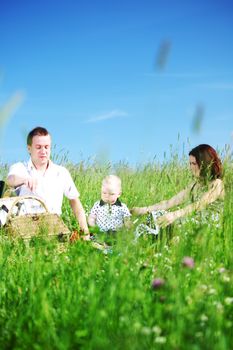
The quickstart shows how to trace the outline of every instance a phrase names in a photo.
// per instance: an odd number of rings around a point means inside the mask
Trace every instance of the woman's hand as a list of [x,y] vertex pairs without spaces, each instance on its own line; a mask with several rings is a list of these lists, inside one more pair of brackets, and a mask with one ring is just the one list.
[[175,212],[171,212],[169,213],[168,213],[158,218],[156,222],[159,226],[159,227],[164,228],[173,223],[177,218],[175,214]]
[[139,215],[143,215],[148,213],[148,207],[134,207],[130,209],[130,212],[133,214]]

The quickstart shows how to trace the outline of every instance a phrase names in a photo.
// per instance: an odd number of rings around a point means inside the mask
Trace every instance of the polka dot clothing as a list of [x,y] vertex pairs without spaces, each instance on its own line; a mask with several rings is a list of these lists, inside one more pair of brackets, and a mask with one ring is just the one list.
[[90,215],[95,218],[96,221],[96,225],[99,227],[101,231],[105,232],[110,231],[115,231],[124,225],[124,218],[132,216],[131,215],[129,211],[129,210],[125,204],[120,202],[119,199],[112,205],[108,204],[104,202],[101,200],[95,203],[91,210]]

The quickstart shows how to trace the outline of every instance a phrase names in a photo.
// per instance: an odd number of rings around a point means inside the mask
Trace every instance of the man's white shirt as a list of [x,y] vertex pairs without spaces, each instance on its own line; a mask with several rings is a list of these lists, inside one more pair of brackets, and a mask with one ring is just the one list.
[[35,167],[30,158],[28,162],[19,162],[12,165],[9,170],[8,176],[15,175],[23,178],[32,177],[37,179],[37,187],[34,193],[31,193],[26,186],[21,186],[17,189],[18,191],[17,195],[22,196],[32,194],[39,197],[43,199],[50,213],[54,213],[61,214],[61,210],[63,198],[65,195],[69,200],[79,197],[79,193],[69,172],[64,166],[57,165],[50,161],[48,167],[44,173],[40,173]]

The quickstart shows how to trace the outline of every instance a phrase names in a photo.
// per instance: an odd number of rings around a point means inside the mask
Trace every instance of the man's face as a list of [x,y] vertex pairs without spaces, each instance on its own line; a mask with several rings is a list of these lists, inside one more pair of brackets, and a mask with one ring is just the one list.
[[33,163],[36,167],[40,167],[47,164],[50,158],[51,150],[51,139],[50,135],[43,136],[37,135],[32,138],[32,145],[28,145],[28,150],[31,156],[32,161]]
[[102,186],[101,193],[101,198],[104,202],[112,205],[113,204],[116,202],[121,193],[120,194],[120,189],[118,187],[114,188],[111,189],[106,186]]

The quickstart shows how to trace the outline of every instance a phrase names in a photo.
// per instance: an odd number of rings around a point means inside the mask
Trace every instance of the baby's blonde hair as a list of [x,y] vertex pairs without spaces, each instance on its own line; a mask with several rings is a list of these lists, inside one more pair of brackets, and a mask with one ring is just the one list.
[[118,176],[114,175],[109,175],[105,177],[102,182],[102,187],[106,187],[110,190],[117,190],[115,189],[119,190],[120,193],[121,191],[121,180]]

